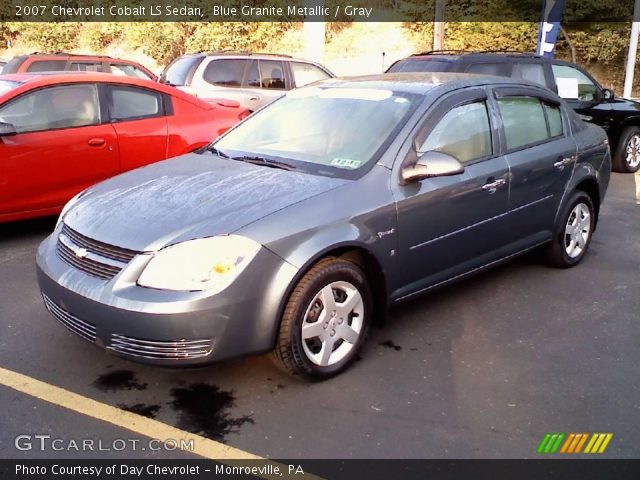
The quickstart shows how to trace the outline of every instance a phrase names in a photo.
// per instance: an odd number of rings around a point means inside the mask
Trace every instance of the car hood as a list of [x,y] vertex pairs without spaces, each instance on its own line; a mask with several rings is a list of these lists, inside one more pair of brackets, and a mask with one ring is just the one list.
[[152,251],[177,242],[197,238],[230,233],[284,208],[347,183],[349,180],[332,178],[244,163],[208,154],[189,154],[119,175],[86,190],[64,215],[64,223],[85,236],[105,243],[139,251]]

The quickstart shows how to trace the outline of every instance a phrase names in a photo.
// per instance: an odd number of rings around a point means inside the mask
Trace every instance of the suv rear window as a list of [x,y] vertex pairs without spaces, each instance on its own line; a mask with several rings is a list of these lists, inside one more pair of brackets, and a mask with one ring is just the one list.
[[229,87],[240,87],[242,83],[242,80],[246,63],[246,60],[242,59],[223,59],[219,60],[212,60],[207,66],[203,74],[203,79],[207,82],[214,85]]
[[64,71],[66,66],[66,60],[42,60],[40,61],[35,61],[27,67],[27,72],[36,72],[59,71]]
[[446,72],[454,70],[454,63],[448,60],[425,58],[420,59],[409,59],[401,60],[392,65],[387,71],[387,73],[402,72]]
[[165,68],[160,77],[160,81],[174,86],[184,86],[188,84],[193,73],[203,60],[204,56],[189,56],[185,57],[181,57],[175,60]]

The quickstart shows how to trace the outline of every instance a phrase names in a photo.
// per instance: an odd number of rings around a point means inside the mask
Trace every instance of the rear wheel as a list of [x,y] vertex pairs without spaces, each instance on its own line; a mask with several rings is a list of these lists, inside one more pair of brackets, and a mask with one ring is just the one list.
[[627,127],[623,131],[619,140],[613,160],[613,170],[622,173],[634,173],[640,169],[640,128],[636,127]]
[[552,244],[548,247],[547,257],[552,265],[562,268],[567,268],[578,264],[586,253],[590,243],[595,223],[595,219],[593,203],[589,195],[582,191],[576,191],[570,198],[559,217]]
[[282,319],[276,346],[271,355],[277,366],[292,375],[301,375],[314,379],[325,379],[336,375],[346,369],[355,359],[365,339],[371,314],[371,296],[363,271],[356,265],[348,261],[332,257],[320,261],[303,276],[294,289],[287,303]]

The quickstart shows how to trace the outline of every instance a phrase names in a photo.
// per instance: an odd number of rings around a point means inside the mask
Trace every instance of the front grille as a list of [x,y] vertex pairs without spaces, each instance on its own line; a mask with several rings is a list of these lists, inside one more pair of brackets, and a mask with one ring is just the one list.
[[77,246],[85,249],[89,252],[97,255],[124,263],[130,262],[139,252],[111,245],[95,240],[89,238],[79,233],[72,229],[67,225],[63,224],[61,233],[65,235]]
[[168,360],[180,360],[193,359],[206,356],[210,354],[213,347],[212,339],[165,341],[157,341],[145,340],[116,334],[112,334],[111,343],[107,349],[126,355],[151,359]]
[[95,325],[82,320],[68,312],[54,303],[47,295],[43,294],[44,303],[48,311],[60,322],[68,329],[74,333],[91,342],[95,342],[96,338],[96,329]]
[[124,266],[140,253],[135,251],[103,243],[89,238],[75,231],[64,224],[57,243],[56,250],[61,259],[70,265],[88,274],[101,279],[111,279],[121,271]]

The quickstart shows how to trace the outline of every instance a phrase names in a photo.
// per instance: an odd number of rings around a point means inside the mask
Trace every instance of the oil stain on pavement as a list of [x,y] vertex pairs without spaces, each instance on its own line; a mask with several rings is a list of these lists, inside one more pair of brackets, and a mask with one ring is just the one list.
[[224,442],[226,436],[230,433],[236,433],[241,426],[246,423],[254,423],[252,416],[231,417],[229,410],[234,404],[233,392],[221,390],[217,386],[200,383],[195,383],[186,388],[175,388],[170,391],[174,400],[170,403],[178,414],[178,428],[219,441]]
[[402,347],[401,346],[396,344],[392,341],[390,340],[385,340],[387,341],[380,342],[379,345],[385,347],[395,349],[393,350],[398,351],[402,350]]
[[119,370],[99,376],[93,384],[96,388],[104,392],[107,392],[121,390],[145,390],[147,387],[147,383],[139,383],[136,378],[134,372],[127,370]]
[[118,404],[117,407],[123,410],[143,416],[149,418],[155,418],[159,411],[161,406],[156,404],[152,405],[148,405],[143,403],[136,403],[134,404]]

